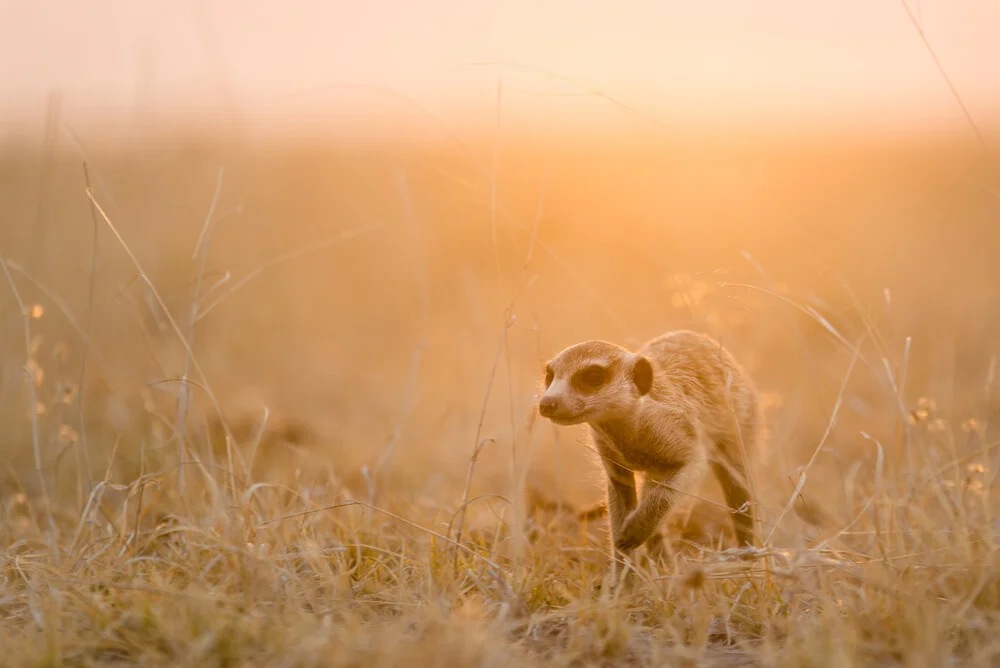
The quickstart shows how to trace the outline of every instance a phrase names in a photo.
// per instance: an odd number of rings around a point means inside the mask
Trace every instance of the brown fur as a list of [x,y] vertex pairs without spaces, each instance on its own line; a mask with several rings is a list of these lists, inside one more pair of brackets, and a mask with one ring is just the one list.
[[[757,394],[746,372],[720,344],[708,336],[690,331],[674,331],[652,340],[635,353],[605,341],[587,341],[565,349],[546,365],[546,390],[539,403],[540,414],[561,425],[588,423],[607,475],[607,502],[613,549],[627,553],[644,544],[655,550],[660,522],[684,493],[695,492],[710,467],[722,485],[740,544],[756,544],[745,457],[755,450],[759,422]],[[635,473],[643,473],[642,493],[637,495]]]

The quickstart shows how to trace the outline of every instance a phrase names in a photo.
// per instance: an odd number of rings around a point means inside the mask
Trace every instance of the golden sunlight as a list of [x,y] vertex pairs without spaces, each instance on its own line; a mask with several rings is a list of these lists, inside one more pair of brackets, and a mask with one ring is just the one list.
[[253,0],[7,0],[0,13],[0,664],[191,666],[992,666],[1000,656],[1000,392],[995,384],[1000,345],[999,1],[983,0],[458,1],[264,2]]

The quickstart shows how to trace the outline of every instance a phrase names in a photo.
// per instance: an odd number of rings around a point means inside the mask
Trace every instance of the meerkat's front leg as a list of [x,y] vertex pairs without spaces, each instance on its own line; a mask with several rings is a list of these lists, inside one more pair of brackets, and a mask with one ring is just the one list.
[[637,496],[634,473],[620,465],[604,458],[604,464],[607,476],[607,506],[611,532],[611,542],[613,547],[620,537],[623,525],[627,517],[635,510],[637,503]]
[[657,530],[662,520],[675,504],[679,496],[695,485],[705,475],[705,468],[702,461],[698,460],[684,464],[675,470],[664,472],[647,472],[642,488],[642,497],[637,508],[626,517],[615,543],[615,548],[623,552],[628,552],[635,549],[645,542]]

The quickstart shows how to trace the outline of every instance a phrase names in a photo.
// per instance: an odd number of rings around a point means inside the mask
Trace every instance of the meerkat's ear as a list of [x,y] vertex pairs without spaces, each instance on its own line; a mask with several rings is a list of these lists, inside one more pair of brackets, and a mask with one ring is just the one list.
[[635,384],[641,396],[645,395],[651,390],[653,382],[653,371],[652,366],[649,360],[642,356],[637,356],[632,368],[631,374],[633,383]]

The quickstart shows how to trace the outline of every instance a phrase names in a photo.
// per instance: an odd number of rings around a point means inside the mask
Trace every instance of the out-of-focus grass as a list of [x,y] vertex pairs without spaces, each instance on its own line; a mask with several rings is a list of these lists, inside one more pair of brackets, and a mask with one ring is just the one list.
[[[535,664],[996,665],[1000,584],[996,546],[996,281],[997,201],[971,156],[937,147],[631,146],[544,147],[504,144],[492,209],[489,179],[455,150],[424,146],[243,150],[202,142],[180,151],[90,154],[88,168],[103,215],[90,208],[80,159],[58,151],[42,171],[38,152],[9,151],[0,165],[7,220],[0,229],[3,256],[0,503],[0,639],[6,664],[530,665]],[[673,520],[674,560],[669,566],[641,562],[629,588],[597,591],[607,561],[602,521],[580,522],[573,512],[599,497],[600,475],[581,431],[558,430],[534,417],[539,362],[566,343],[599,336],[629,344],[681,326],[720,337],[750,369],[764,393],[768,438],[755,463],[764,550],[747,560],[730,552],[713,482]],[[185,375],[194,394],[189,410],[177,411]],[[190,359],[173,325],[192,343]]]

